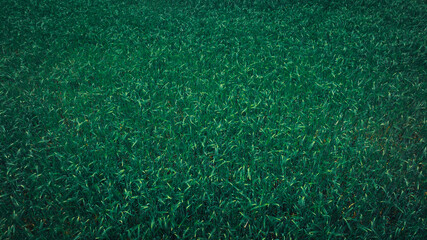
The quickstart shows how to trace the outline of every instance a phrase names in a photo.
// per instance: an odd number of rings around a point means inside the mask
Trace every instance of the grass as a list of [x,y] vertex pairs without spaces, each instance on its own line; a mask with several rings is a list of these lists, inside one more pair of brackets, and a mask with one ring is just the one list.
[[0,24],[0,239],[357,239],[423,239],[426,235],[426,65],[426,3],[420,0],[367,1],[272,1],[217,1],[59,0],[20,1],[2,0]]

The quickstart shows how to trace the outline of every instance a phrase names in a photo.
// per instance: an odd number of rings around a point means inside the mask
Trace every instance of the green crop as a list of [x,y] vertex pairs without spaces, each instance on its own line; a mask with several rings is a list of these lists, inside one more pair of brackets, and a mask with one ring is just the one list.
[[426,235],[426,208],[427,186],[424,168],[426,163],[426,48],[427,4],[420,0],[289,1],[281,0],[159,0],[155,1],[135,0],[2,0],[0,18],[0,239],[424,239]]

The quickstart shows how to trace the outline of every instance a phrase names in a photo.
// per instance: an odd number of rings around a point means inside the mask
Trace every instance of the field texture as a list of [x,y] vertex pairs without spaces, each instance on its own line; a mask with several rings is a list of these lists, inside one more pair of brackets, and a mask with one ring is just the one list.
[[425,239],[427,224],[426,136],[427,62],[427,6],[424,0],[356,0],[350,1],[244,0],[159,0],[155,1],[133,0],[1,0],[0,21],[0,239],[347,239]]

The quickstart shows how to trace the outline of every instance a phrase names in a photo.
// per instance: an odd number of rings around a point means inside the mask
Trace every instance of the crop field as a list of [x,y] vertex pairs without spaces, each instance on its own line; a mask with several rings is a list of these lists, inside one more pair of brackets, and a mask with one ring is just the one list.
[[427,239],[426,125],[427,75],[427,3],[422,0],[234,0],[1,0],[0,21],[0,239],[308,239]]

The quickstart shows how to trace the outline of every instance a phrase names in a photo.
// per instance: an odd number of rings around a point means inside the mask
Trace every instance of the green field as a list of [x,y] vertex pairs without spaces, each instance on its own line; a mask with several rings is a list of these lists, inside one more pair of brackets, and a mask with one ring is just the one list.
[[427,3],[422,0],[312,0],[174,0],[1,0],[0,19],[0,239],[424,239],[427,235],[426,123],[427,77]]

